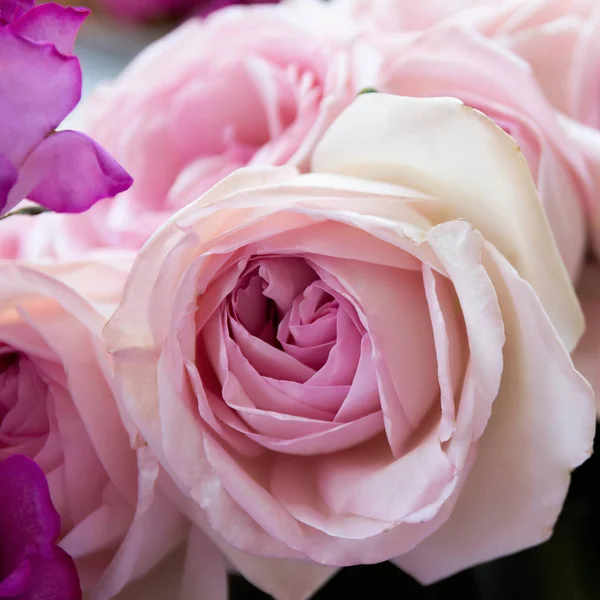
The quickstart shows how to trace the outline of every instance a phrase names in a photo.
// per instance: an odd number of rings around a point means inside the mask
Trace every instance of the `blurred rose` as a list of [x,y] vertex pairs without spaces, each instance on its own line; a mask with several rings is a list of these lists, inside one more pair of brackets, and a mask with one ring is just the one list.
[[[35,269],[8,262],[0,263],[0,461],[15,454],[23,454],[35,460],[47,477],[53,503],[61,518],[60,546],[74,558],[83,588],[94,590],[93,599],[109,598],[102,590],[117,588],[140,576],[171,549],[183,530],[180,518],[152,487],[159,467],[139,450],[136,465],[136,454],[131,448],[114,399],[110,357],[104,352],[100,337],[106,314],[110,314],[120,296],[127,268],[116,268],[105,262],[39,266]],[[94,309],[81,295],[94,300]],[[160,514],[160,527],[155,525]]]
[[548,98],[561,111],[585,123],[596,127],[600,126],[600,88],[597,84],[600,77],[600,7],[596,0],[439,0],[417,3],[410,0],[352,0],[340,3],[336,8],[352,16],[362,24],[363,28],[395,33],[421,30],[441,22],[479,31],[525,59],[529,63]]
[[382,32],[395,32],[417,31],[425,29],[459,12],[475,8],[481,8],[485,6],[496,6],[503,0],[428,0],[424,2],[414,2],[410,0],[344,0],[335,4],[335,9],[353,18],[362,25],[363,29],[372,29]]
[[[311,174],[299,176],[293,167],[244,169],[230,176],[168,221],[145,245],[134,264],[122,302],[104,330],[126,411],[179,490],[179,506],[227,554],[232,546],[249,554],[300,560],[285,563],[290,572],[306,572],[306,559],[333,567],[391,559],[425,583],[472,565],[547,540],[567,492],[570,471],[589,456],[595,427],[593,399],[588,384],[575,370],[568,355],[584,329],[579,308],[543,213],[527,165],[513,140],[481,114],[450,98],[412,99],[371,93],[358,99],[332,126],[315,150]],[[266,583],[279,572],[272,558],[253,558],[254,581]]]
[[[132,191],[105,202],[81,219],[49,219],[42,237],[54,230],[48,241],[53,253],[78,252],[91,246],[139,247],[175,210],[193,200],[234,169],[246,165],[287,163],[306,169],[314,145],[327,127],[360,89],[351,78],[348,52],[343,50],[348,32],[326,8],[310,1],[294,6],[233,7],[215,14],[205,21],[194,18],[143,52],[114,83],[102,87],[80,108],[78,124],[108,145],[136,178]],[[327,17],[322,25],[328,34],[318,32],[317,23]],[[30,243],[40,246],[38,233]],[[329,38],[339,31],[336,44]]]

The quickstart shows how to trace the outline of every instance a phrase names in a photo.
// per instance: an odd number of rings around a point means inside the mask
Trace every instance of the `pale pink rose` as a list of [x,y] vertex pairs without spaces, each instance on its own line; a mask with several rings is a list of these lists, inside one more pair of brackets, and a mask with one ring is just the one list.
[[[2,260],[0,269],[0,460],[14,454],[24,454],[34,459],[44,471],[48,479],[52,500],[61,518],[60,546],[74,558],[83,588],[96,600],[110,598],[101,591],[107,587],[117,590],[143,574],[173,548],[185,531],[185,521],[153,485],[157,463],[132,450],[115,399],[110,356],[105,352],[100,335],[107,314],[111,313],[120,295],[127,270],[102,261],[65,265],[38,265],[34,268]],[[94,298],[95,308],[82,297]],[[159,514],[162,527],[154,529]]]
[[235,172],[174,216],[145,244],[132,268],[122,303],[104,330],[126,412],[173,482],[171,491],[182,511],[258,586],[280,583],[275,598],[305,598],[299,590],[288,591],[279,567],[316,588],[340,566],[396,559],[397,564],[424,583],[548,539],[567,492],[570,471],[590,455],[595,426],[595,409],[590,387],[574,368],[569,355],[584,329],[581,312],[541,207],[527,165],[514,141],[482,114],[451,98],[419,99],[367,93],[337,119],[314,151],[311,174],[300,175],[294,167],[255,167]]
[[359,91],[359,83],[353,78],[347,46],[352,36],[342,20],[318,3],[306,1],[294,6],[241,6],[224,9],[203,20],[195,17],[142,52],[115,81],[101,87],[79,107],[74,122],[89,134],[93,133],[130,169],[135,181],[130,193],[118,195],[114,200],[106,200],[80,219],[57,219],[47,226],[55,229],[53,244],[66,239],[74,253],[85,247],[108,246],[138,247],[176,210],[193,200],[225,176],[244,165],[289,164],[306,169],[313,147],[326,128]]

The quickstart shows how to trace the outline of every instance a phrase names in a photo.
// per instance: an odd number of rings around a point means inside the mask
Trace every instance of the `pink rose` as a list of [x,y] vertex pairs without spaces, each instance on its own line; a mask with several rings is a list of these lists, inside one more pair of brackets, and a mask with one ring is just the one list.
[[[335,117],[347,106],[360,88],[351,76],[348,53],[343,50],[349,35],[335,15],[316,3],[309,2],[296,6],[230,7],[204,20],[194,18],[141,53],[116,81],[100,88],[80,108],[78,125],[108,146],[130,170],[136,182],[130,192],[106,201],[80,219],[54,219],[45,229],[55,229],[54,244],[67,239],[73,253],[87,247],[108,246],[138,247],[176,210],[194,199],[241,165],[286,164],[306,168],[315,143]],[[324,20],[321,27],[329,33],[319,33],[316,24]]]
[[590,387],[574,368],[569,356],[583,329],[582,315],[538,200],[526,162],[513,140],[483,115],[452,98],[416,99],[369,93],[361,97],[335,122],[314,151],[311,174],[301,175],[292,167],[240,169],[176,214],[144,245],[131,271],[123,300],[104,331],[125,409],[137,430],[173,481],[178,505],[242,572],[250,570],[255,583],[267,585],[282,563],[297,576],[316,566],[323,571],[305,576],[317,585],[337,567],[396,558],[396,563],[421,581],[430,582],[477,563],[539,543],[549,537],[567,491],[570,471],[590,455],[596,415]]
[[[35,460],[47,476],[53,503],[61,518],[60,546],[74,558],[84,590],[90,590],[94,600],[109,598],[102,590],[119,588],[143,574],[169,551],[183,534],[183,522],[163,496],[154,490],[156,461],[132,450],[114,396],[111,360],[103,348],[100,335],[107,314],[111,313],[120,295],[127,269],[111,267],[107,262],[39,266],[32,268],[4,261],[0,265],[0,461],[14,454],[23,454]],[[163,526],[149,536],[148,526],[157,518],[161,514]],[[94,309],[82,296],[96,300]]]

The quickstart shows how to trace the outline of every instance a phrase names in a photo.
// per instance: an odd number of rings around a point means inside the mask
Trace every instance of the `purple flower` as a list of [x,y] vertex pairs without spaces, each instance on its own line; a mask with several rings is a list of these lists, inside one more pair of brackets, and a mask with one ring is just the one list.
[[34,0],[0,0],[0,217],[25,198],[57,212],[81,212],[102,198],[113,196],[129,188],[132,180],[125,170],[102,148],[86,135],[72,131],[55,132],[56,128],[78,103],[81,95],[82,77],[79,61],[72,53],[75,39],[82,22],[90,12],[85,9],[67,8],[51,3],[34,7]]
[[0,463],[0,597],[22,600],[81,600],[82,594],[76,569],[72,558],[55,545],[60,531],[60,518],[52,504],[45,475],[35,462],[25,456],[15,455]]

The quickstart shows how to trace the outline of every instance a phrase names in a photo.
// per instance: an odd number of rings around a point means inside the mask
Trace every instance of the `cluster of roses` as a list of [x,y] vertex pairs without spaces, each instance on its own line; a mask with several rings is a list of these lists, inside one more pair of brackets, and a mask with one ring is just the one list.
[[[569,474],[591,454],[596,416],[591,382],[600,363],[600,272],[593,252],[600,250],[600,8],[594,0],[297,0],[269,6],[228,7],[204,19],[193,18],[142,53],[115,82],[100,88],[75,111],[79,128],[104,145],[136,179],[130,189],[104,188],[105,196],[84,214],[15,215],[0,222],[0,459],[25,454],[44,470],[55,510],[60,515],[37,536],[59,545],[54,562],[71,555],[83,590],[91,600],[227,598],[227,565],[276,598],[306,599],[342,566],[390,560],[423,583],[544,541],[550,536],[569,486]],[[49,198],[79,199],[79,208],[98,196],[98,173],[126,188],[131,184],[110,157],[82,134],[50,134],[65,113],[40,125],[38,96],[22,123],[2,115],[0,158],[14,167],[7,206],[24,197],[57,209]],[[0,591],[26,579],[38,546],[22,542],[21,564],[0,565]],[[46,170],[27,169],[37,154],[69,137],[76,148],[65,160],[56,150]],[[0,29],[0,45],[37,29],[9,24]],[[1,464],[9,479],[19,480],[19,463],[10,459]],[[38,43],[47,55],[68,62],[66,50]],[[13,154],[13,144],[31,125],[31,137]],[[47,183],[32,182],[28,173],[44,173]],[[47,499],[36,504],[38,513],[49,512]],[[0,77],[0,104],[4,107],[5,79]]]

